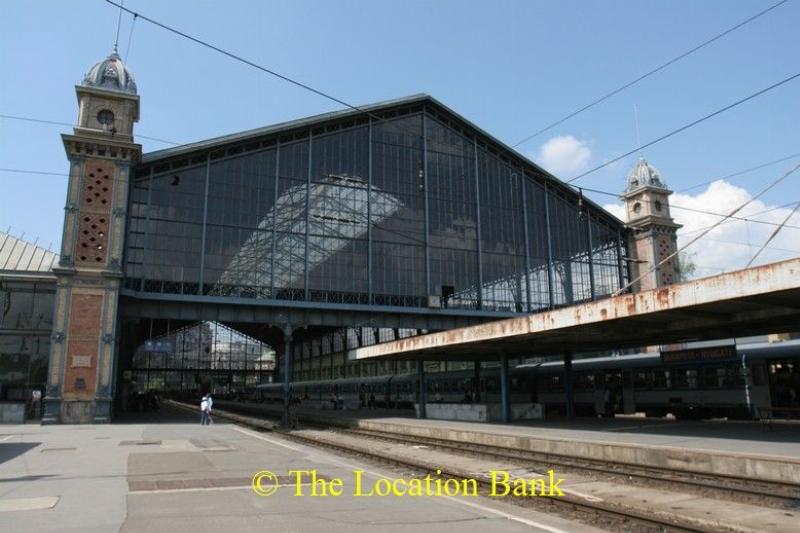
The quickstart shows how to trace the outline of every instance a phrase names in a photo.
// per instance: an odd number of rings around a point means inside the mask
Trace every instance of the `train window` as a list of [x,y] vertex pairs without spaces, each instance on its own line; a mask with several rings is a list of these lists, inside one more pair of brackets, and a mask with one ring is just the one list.
[[574,379],[574,387],[576,391],[592,390],[594,386],[594,376],[585,374],[577,374]]
[[703,375],[702,383],[704,388],[715,388],[721,386],[719,373],[721,370],[724,374],[724,369],[713,367],[706,367],[702,369]]
[[652,384],[653,388],[667,388],[669,379],[669,370],[656,370],[652,372],[653,379]]
[[672,371],[673,378],[672,383],[674,388],[697,388],[697,369],[676,369]]
[[649,382],[648,375],[649,373],[645,371],[636,371],[634,374],[634,386],[637,388],[648,388]]

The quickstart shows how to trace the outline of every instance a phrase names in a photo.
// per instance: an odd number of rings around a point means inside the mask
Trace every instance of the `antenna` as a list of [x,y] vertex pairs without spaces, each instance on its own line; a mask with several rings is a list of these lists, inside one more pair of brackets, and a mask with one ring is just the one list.
[[640,130],[639,126],[638,107],[634,102],[633,106],[634,110],[635,125],[636,135],[636,145],[641,157],[641,149]]
[[114,53],[118,53],[118,47],[119,35],[121,23],[122,12],[122,8],[124,5],[124,0],[121,0],[121,5],[119,10],[117,27],[116,29],[116,33],[114,47]]

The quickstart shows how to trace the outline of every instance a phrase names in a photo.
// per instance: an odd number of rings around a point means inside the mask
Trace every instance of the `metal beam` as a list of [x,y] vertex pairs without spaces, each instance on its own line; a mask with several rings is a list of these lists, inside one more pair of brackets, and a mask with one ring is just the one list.
[[551,309],[555,308],[554,280],[553,250],[552,245],[551,222],[550,212],[548,187],[545,182],[544,187],[545,220],[547,245],[547,260],[549,307]]
[[284,350],[283,381],[283,399],[282,422],[286,426],[289,422],[290,393],[290,384],[292,380],[293,339],[291,325],[288,324],[284,326]]
[[199,272],[199,283],[198,294],[201,295],[205,294],[204,289],[204,279],[205,261],[206,241],[208,217],[208,200],[209,192],[210,170],[210,151],[206,158],[205,188],[204,191],[203,218],[202,223],[201,246]]
[[506,353],[502,353],[500,361],[500,374],[501,396],[502,419],[504,423],[511,423],[511,405],[509,379],[508,357]]
[[272,213],[273,217],[271,239],[271,253],[270,284],[271,290],[270,294],[271,298],[275,298],[276,293],[275,286],[275,265],[277,233],[277,206],[279,198],[280,164],[280,143],[278,139],[276,142],[275,169],[274,194]]
[[427,134],[427,119],[425,109],[423,109],[422,115],[422,130],[423,152],[423,182],[424,204],[424,219],[425,241],[425,261],[426,283],[426,299],[432,294],[430,264],[430,235],[429,212],[429,197],[428,174]]
[[474,156],[475,184],[476,212],[476,232],[477,254],[477,270],[478,274],[477,295],[477,308],[482,309],[483,278],[482,263],[482,240],[481,221],[480,198],[480,177],[477,138],[473,138]]
[[564,386],[566,403],[566,415],[568,419],[572,420],[575,416],[574,400],[573,381],[572,360],[573,356],[572,352],[564,352]]
[[526,289],[526,301],[527,301],[525,309],[530,312],[532,308],[531,303],[530,277],[531,273],[530,252],[530,239],[528,225],[527,189],[528,185],[524,172],[524,170],[521,170],[521,179],[520,177],[522,191],[524,236],[525,254],[525,274],[524,281]]
[[309,127],[308,136],[309,136],[308,143],[307,176],[307,182],[305,204],[305,231],[304,254],[304,301],[310,301],[309,278],[309,253],[310,231],[310,208],[311,186],[312,160],[312,155],[313,143],[312,145],[313,130]]
[[368,176],[367,199],[367,266],[368,288],[368,304],[373,304],[373,277],[372,226],[372,197],[373,175],[373,129],[372,118],[370,115],[368,129]]
[[421,418],[423,419],[427,418],[426,405],[427,400],[424,362],[423,360],[417,360],[418,391],[418,397],[417,399],[419,407],[417,414],[417,418]]
[[588,260],[590,281],[590,293],[592,301],[596,299],[596,294],[594,270],[593,251],[593,240],[591,224],[591,216],[588,212],[585,217],[586,223],[587,245]]

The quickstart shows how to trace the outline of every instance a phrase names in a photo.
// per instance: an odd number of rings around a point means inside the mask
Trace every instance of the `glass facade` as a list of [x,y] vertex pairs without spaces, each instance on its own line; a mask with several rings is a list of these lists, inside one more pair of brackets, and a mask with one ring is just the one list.
[[55,288],[55,281],[38,281],[7,278],[0,280],[0,401],[25,401],[28,406],[28,417],[40,417],[41,400],[46,385]]
[[275,354],[270,346],[217,322],[202,322],[154,338],[138,347],[133,355],[130,371],[123,376],[123,393],[131,409],[131,399],[146,391],[157,391],[177,396],[209,392],[225,396],[239,396],[259,384],[270,382],[275,364]]
[[616,291],[624,280],[622,224],[563,185],[437,105],[424,103],[405,108],[385,110],[381,117],[363,115],[307,125],[222,147],[218,146],[140,166],[131,192],[125,270],[125,287],[133,291],[346,304],[511,312],[529,312],[606,296]]

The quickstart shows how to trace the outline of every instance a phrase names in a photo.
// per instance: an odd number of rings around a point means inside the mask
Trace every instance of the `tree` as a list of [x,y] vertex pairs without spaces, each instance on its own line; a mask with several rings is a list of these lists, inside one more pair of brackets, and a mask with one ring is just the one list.
[[678,257],[678,269],[680,280],[685,281],[694,277],[697,269],[697,266],[694,260],[696,253],[679,252]]

